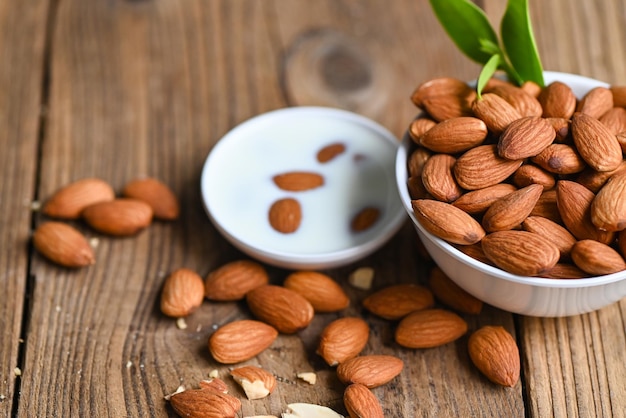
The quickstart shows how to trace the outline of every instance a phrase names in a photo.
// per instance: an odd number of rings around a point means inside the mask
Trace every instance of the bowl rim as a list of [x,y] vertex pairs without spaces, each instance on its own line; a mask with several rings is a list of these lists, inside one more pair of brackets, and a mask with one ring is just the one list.
[[[504,280],[520,284],[554,288],[580,288],[601,286],[620,281],[626,279],[626,270],[612,274],[578,279],[558,279],[516,275],[479,261],[465,254],[444,240],[433,235],[424,229],[415,216],[411,205],[411,201],[406,184],[408,177],[407,159],[412,140],[406,131],[396,156],[396,176],[398,191],[405,209],[415,226],[438,247],[450,255],[458,259],[464,264],[490,276],[495,276]],[[607,83],[587,77],[568,73],[544,71],[546,82],[559,80],[568,84],[568,81],[593,85],[590,87],[602,86],[607,87]]]

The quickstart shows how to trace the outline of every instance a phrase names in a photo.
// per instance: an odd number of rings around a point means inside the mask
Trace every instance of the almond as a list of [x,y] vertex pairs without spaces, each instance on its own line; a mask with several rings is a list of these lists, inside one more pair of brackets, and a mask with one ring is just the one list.
[[562,143],[569,142],[570,137],[569,133],[570,127],[570,120],[563,118],[545,118],[545,120],[549,122],[555,131],[556,135],[555,142]]
[[573,246],[576,242],[576,238],[564,227],[546,218],[535,216],[529,216],[524,221],[522,225],[524,230],[540,235],[557,246],[560,252],[560,258],[568,257]]
[[540,153],[531,159],[531,161],[550,173],[565,175],[578,173],[585,169],[586,164],[575,148],[569,145],[556,143],[548,146]]
[[278,335],[278,331],[273,327],[260,321],[252,320],[238,320],[222,326],[210,336],[208,345],[213,358],[217,361],[224,364],[232,364],[242,362],[251,358],[259,354],[271,345]]
[[482,241],[482,248],[488,258],[497,266],[510,273],[523,276],[533,276],[541,274],[551,268],[558,262],[560,255],[559,249],[552,243],[539,235],[525,231],[498,231],[485,236]]
[[512,184],[505,183],[498,184],[466,193],[461,196],[452,203],[454,206],[470,214],[478,214],[487,210],[491,204],[500,198],[505,196],[517,190]]
[[249,400],[261,399],[269,395],[276,388],[276,379],[274,375],[256,366],[244,366],[230,370],[230,374],[234,379],[243,389],[246,396]]
[[434,303],[433,295],[429,289],[423,286],[412,284],[399,284],[386,287],[370,295],[363,300],[363,306],[372,313],[383,318],[391,320],[396,320],[401,318],[414,311],[425,309],[431,307]]
[[33,234],[33,245],[36,250],[48,259],[62,266],[69,267],[84,267],[95,263],[95,258],[94,251],[81,232],[69,225],[59,222],[45,222],[40,225]]
[[160,305],[161,312],[168,316],[177,318],[187,316],[202,304],[204,297],[204,284],[202,278],[194,271],[185,268],[181,268],[171,273],[166,279],[161,292]]
[[511,334],[501,326],[484,326],[472,333],[468,341],[468,351],[473,364],[491,381],[499,385],[513,387],[518,382],[520,373],[520,357],[517,345]]
[[111,235],[118,236],[128,236],[133,235],[150,225],[153,215],[152,208],[146,203],[140,200],[128,198],[119,198],[114,200],[96,203],[85,208],[82,212],[82,217],[91,227],[100,232]]
[[254,289],[246,294],[246,299],[248,306],[255,317],[273,326],[281,333],[290,334],[294,333],[308,326],[313,318],[314,312],[313,306],[302,296],[294,291],[286,288],[274,285],[263,285]]
[[536,83],[532,81],[524,81],[520,88],[533,97],[537,98],[541,92],[542,89],[541,86]]
[[505,159],[497,155],[496,145],[480,145],[466,152],[458,158],[453,170],[457,182],[463,189],[472,190],[480,189],[500,183],[516,171],[521,165],[524,160],[511,160]]
[[426,190],[423,184],[421,176],[412,176],[407,179],[407,186],[411,199],[423,199],[431,197]]
[[56,191],[44,205],[42,211],[45,215],[56,218],[65,219],[78,219],[84,208],[95,203],[114,200],[115,193],[112,187],[106,181],[96,178],[86,178],[74,182]]
[[345,144],[341,143],[342,142],[338,142],[327,145],[320,149],[316,155],[317,161],[321,163],[325,163],[329,162],[334,159],[341,154],[345,152],[346,148]]
[[487,126],[489,131],[496,135],[500,135],[508,126],[512,122],[522,117],[518,111],[504,99],[497,95],[492,93],[487,93],[482,95],[480,99],[476,99],[472,104],[472,110],[477,117],[484,121]]
[[438,200],[446,202],[452,202],[462,195],[463,191],[456,182],[452,172],[452,168],[456,162],[455,158],[447,154],[435,154],[428,159],[424,165],[422,175],[422,182],[427,192]]
[[298,293],[310,302],[316,312],[334,312],[342,310],[348,307],[350,301],[347,295],[339,284],[329,276],[325,274],[313,271],[298,271],[290,274],[285,280],[284,287]]
[[616,135],[616,138],[622,150],[622,152],[626,154],[626,130]]
[[324,183],[324,177],[318,173],[301,171],[293,171],[276,175],[273,178],[274,183],[282,190],[296,192],[310,190],[322,186]]
[[576,182],[581,184],[590,190],[594,193],[597,193],[608,180],[609,178],[618,173],[626,172],[626,161],[623,161],[617,169],[611,171],[599,172],[590,168],[586,169],[577,176]]
[[612,248],[605,244],[592,240],[581,240],[574,245],[571,251],[571,257],[576,266],[587,273],[594,275],[603,275],[615,273],[621,271],[626,270],[626,263],[621,255]]
[[622,162],[622,151],[619,143],[615,135],[609,131],[603,123],[592,117],[582,113],[576,113],[572,118],[572,136],[579,154],[588,165],[598,171],[610,171],[616,169]]
[[486,124],[480,119],[473,117],[460,117],[450,119],[440,122],[424,133],[420,138],[420,145],[434,152],[453,154],[454,153],[462,152],[481,144],[485,139],[488,133]]
[[163,220],[173,220],[178,218],[180,211],[179,202],[172,190],[164,183],[157,179],[148,177],[146,178],[136,179],[129,182],[125,185],[122,192],[123,196],[140,200],[145,202],[151,206],[155,218]]
[[556,182],[554,175],[543,169],[532,164],[524,164],[513,174],[512,181],[516,186],[522,188],[534,184],[539,184],[543,187],[544,191],[552,189],[555,186]]
[[411,154],[408,161],[408,168],[410,176],[420,177],[423,171],[423,167],[432,154],[425,148],[421,147],[417,147]]
[[441,77],[437,78],[431,79],[419,85],[412,94],[411,97],[412,102],[419,108],[424,108],[424,104],[423,101],[427,98],[435,96],[468,96],[473,94],[474,90],[464,81],[450,77]]
[[380,208],[368,206],[358,211],[352,218],[350,223],[350,227],[353,232],[362,232],[370,228],[377,222],[381,214]]
[[618,231],[626,229],[626,172],[622,172],[612,176],[596,195],[591,204],[591,221],[597,228],[603,231]]
[[564,83],[557,81],[555,81],[543,89],[539,95],[538,99],[543,108],[543,112],[542,116],[545,118],[559,118],[570,119],[576,109],[577,100],[575,95],[570,87]]
[[536,184],[532,184],[509,194],[495,201],[489,208],[484,215],[482,221],[483,228],[488,232],[508,230],[520,225],[532,211],[543,191],[543,186]]
[[356,383],[350,385],[345,389],[343,397],[344,405],[348,413],[351,418],[384,418],[384,415],[382,407],[377,397],[364,385]]
[[574,265],[567,263],[557,263],[555,266],[541,274],[540,277],[555,279],[576,279],[588,277],[589,275]]
[[622,256],[626,259],[626,230],[625,230],[618,232],[618,247],[620,252]]
[[605,87],[596,87],[587,92],[578,103],[576,111],[583,113],[597,119],[613,108],[613,96],[611,91]]
[[192,389],[173,394],[169,400],[172,407],[177,414],[182,417],[222,418],[235,418],[241,407],[240,401],[236,398],[230,395],[221,393],[210,389]]
[[517,160],[532,157],[538,154],[551,144],[556,137],[556,133],[551,124],[540,117],[524,117],[514,121],[509,124],[500,137],[498,143],[498,154],[502,157],[511,160]]
[[268,216],[270,225],[277,231],[281,233],[287,234],[295,232],[299,228],[302,218],[302,210],[299,202],[293,198],[284,198],[276,201],[270,207]]
[[501,97],[514,107],[519,113],[523,117],[533,116],[538,117],[542,115],[543,110],[537,98],[521,88],[508,83],[495,86],[485,92],[496,94]]
[[464,245],[469,245],[480,241],[485,236],[485,231],[479,223],[467,213],[447,203],[433,200],[424,199],[412,200],[412,205],[416,218],[425,229],[432,234],[449,242]]
[[539,198],[535,206],[531,212],[530,216],[540,216],[551,220],[554,222],[561,224],[563,223],[561,217],[557,204],[557,193],[555,189],[551,189],[543,192]]
[[423,101],[423,108],[432,119],[439,122],[449,119],[467,116],[473,116],[471,104],[474,99],[476,94],[474,90],[472,90],[466,95],[439,95],[427,97]]
[[601,116],[599,119],[607,128],[610,132],[617,135],[621,132],[626,131],[626,108],[620,107],[614,107]]
[[337,368],[337,374],[340,381],[345,384],[351,384],[358,383],[370,388],[377,387],[387,383],[397,376],[402,371],[404,364],[402,360],[396,357],[388,355],[368,355],[366,356],[361,356],[350,359],[340,364]]
[[329,366],[335,366],[357,356],[363,349],[367,343],[369,338],[369,326],[363,319],[354,317],[345,317],[333,321],[326,326],[321,334],[317,352],[326,362]]
[[443,309],[428,309],[426,310],[413,312],[400,321],[395,333],[395,341],[400,345],[407,348],[428,348],[437,347],[454,341],[466,333],[467,329],[467,323],[460,317],[454,313]]
[[222,301],[234,301],[243,299],[248,292],[269,282],[269,277],[264,267],[258,263],[250,260],[236,260],[223,265],[210,273],[206,278],[204,282],[204,294],[209,300]]
[[608,89],[612,92],[613,98],[614,106],[622,107],[626,107],[626,86],[612,86]]
[[489,265],[494,265],[489,258],[488,259],[483,250],[480,242],[470,245],[460,245],[456,246],[457,249],[466,255],[476,260]]
[[453,281],[438,267],[434,267],[430,273],[429,282],[429,287],[438,301],[457,311],[469,314],[479,314],[483,306],[483,302],[464,290]]
[[422,137],[428,130],[437,125],[435,121],[430,118],[426,116],[422,116],[415,119],[410,125],[408,131],[409,135],[413,141],[415,143],[419,145]]

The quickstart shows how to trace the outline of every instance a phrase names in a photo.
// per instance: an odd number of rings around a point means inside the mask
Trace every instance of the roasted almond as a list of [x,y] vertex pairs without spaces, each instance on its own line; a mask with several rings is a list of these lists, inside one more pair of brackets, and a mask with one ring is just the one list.
[[233,378],[242,388],[248,399],[252,400],[265,398],[271,393],[272,393],[276,386],[276,379],[273,374],[265,370],[255,366],[244,366],[230,370],[230,374]]
[[565,175],[578,173],[585,169],[586,164],[574,147],[567,144],[561,144],[555,143],[550,145],[537,155],[531,158],[531,161],[550,173]]
[[499,385],[513,387],[518,382],[520,373],[520,357],[517,345],[511,334],[501,326],[484,326],[472,333],[468,341],[468,351],[473,364],[491,381]]
[[434,303],[434,299],[430,290],[423,286],[415,284],[399,284],[383,288],[370,295],[363,300],[363,305],[367,310],[380,317],[391,320],[396,320],[401,318],[414,311],[425,309],[431,307]]
[[603,275],[615,273],[621,271],[626,270],[626,263],[623,257],[616,251],[608,245],[592,240],[581,240],[574,245],[571,251],[571,257],[576,266],[587,273],[594,275]]
[[256,288],[247,293],[246,298],[248,306],[255,317],[275,327],[279,332],[287,334],[292,334],[308,326],[313,318],[314,312],[313,306],[303,296],[292,290],[282,287],[274,285],[263,285]]
[[395,332],[395,341],[400,345],[407,348],[430,348],[440,346],[456,340],[466,333],[467,329],[467,323],[459,316],[453,312],[441,309],[426,309],[428,310],[417,311],[412,313],[401,320]]
[[513,121],[509,124],[500,137],[498,143],[498,154],[502,157],[511,160],[517,160],[532,157],[538,154],[551,144],[556,137],[556,133],[551,124],[541,117],[524,117]]
[[173,220],[178,218],[180,212],[180,208],[178,200],[174,193],[166,184],[159,180],[154,178],[146,177],[147,178],[136,179],[129,182],[124,186],[122,193],[123,196],[140,200],[145,202],[151,206],[155,218],[163,220]]
[[456,182],[452,170],[455,163],[456,159],[450,155],[441,153],[431,156],[424,165],[422,176],[422,182],[427,192],[438,200],[446,202],[452,202],[462,195],[463,191]]
[[539,95],[538,99],[543,108],[543,112],[542,116],[545,118],[559,118],[570,119],[576,109],[577,100],[575,95],[571,88],[563,82],[555,81],[544,88]]
[[616,137],[603,123],[588,115],[581,113],[576,113],[572,118],[572,136],[578,152],[585,162],[597,171],[610,171],[616,169],[622,162],[622,150]]
[[313,271],[297,271],[290,274],[283,283],[284,287],[298,293],[310,302],[316,312],[334,312],[342,310],[348,307],[350,301],[347,295],[339,284],[329,276],[325,274]]
[[209,339],[208,346],[213,358],[217,361],[224,364],[232,364],[242,362],[251,358],[259,354],[270,346],[274,341],[278,335],[278,331],[273,327],[265,323],[254,320],[238,320],[222,326],[215,331]]
[[467,213],[447,203],[433,200],[424,199],[412,200],[412,205],[416,218],[425,229],[432,234],[449,242],[457,244],[468,245],[478,242],[484,237],[485,231],[479,223]]
[[611,177],[607,182],[599,191],[593,200],[591,206],[591,221],[597,228],[603,231],[618,231],[626,229],[626,172],[621,172]]
[[465,151],[476,146],[481,144],[485,139],[488,133],[487,127],[483,121],[474,117],[460,117],[446,120],[437,124],[420,136],[420,145],[434,152],[451,154]]
[[341,154],[345,152],[346,148],[345,144],[339,142],[336,143],[328,144],[318,151],[316,155],[317,161],[321,163],[325,163],[329,162],[334,159]]
[[509,230],[520,225],[532,211],[543,191],[543,186],[536,184],[532,184],[509,194],[495,201],[484,214],[482,221],[483,228],[488,232]]
[[51,261],[66,267],[84,267],[95,263],[95,257],[93,249],[89,244],[84,235],[72,226],[59,222],[45,222],[38,226],[33,235],[33,245],[37,251]]
[[187,316],[202,304],[204,297],[204,284],[202,279],[195,271],[185,268],[181,268],[174,271],[166,278],[161,292],[160,305],[160,309],[162,313],[168,316],[177,318]]
[[483,306],[483,302],[464,290],[453,281],[438,267],[434,267],[430,273],[428,284],[436,299],[454,310],[469,314],[479,314]]
[[115,193],[112,187],[106,182],[98,178],[86,178],[74,182],[58,190],[47,200],[42,209],[42,213],[51,217],[63,219],[75,219],[79,218],[84,208],[98,202],[110,201],[115,199]]
[[422,137],[428,130],[437,125],[437,123],[429,117],[423,115],[415,119],[410,125],[408,131],[409,135],[414,142],[419,145]]
[[539,184],[543,187],[544,191],[552,189],[555,186],[556,182],[555,176],[547,171],[533,164],[524,164],[519,168],[517,169],[512,178],[513,183],[518,187],[522,188],[534,184]]
[[472,110],[477,117],[482,120],[487,126],[489,131],[495,135],[499,135],[514,121],[522,117],[518,110],[501,97],[493,93],[482,94],[481,99],[476,99],[472,104]]
[[549,219],[537,216],[529,216],[523,221],[522,226],[524,230],[540,235],[557,246],[560,252],[561,258],[568,257],[573,246],[576,242],[576,238],[565,228]]
[[516,187],[511,184],[505,183],[502,183],[465,193],[452,203],[454,206],[470,214],[478,214],[486,211],[493,202],[517,190]]
[[453,169],[454,175],[457,182],[462,188],[469,190],[476,190],[491,186],[500,183],[514,173],[521,165],[524,160],[509,160],[501,157],[497,154],[496,145],[480,145],[466,152],[459,157]]
[[273,229],[284,234],[294,233],[299,227],[302,219],[302,211],[300,203],[295,198],[283,198],[274,202],[270,207],[268,215],[269,222]]
[[357,383],[349,385],[345,390],[343,397],[344,405],[348,413],[351,418],[384,418],[384,415],[382,407],[377,397],[373,394],[371,390],[364,385]]
[[174,410],[179,416],[184,417],[219,418],[233,418],[237,416],[237,412],[241,409],[241,402],[233,396],[215,391],[211,389],[191,389],[173,394],[169,399],[171,405]]
[[366,230],[372,227],[379,219],[381,215],[381,211],[378,207],[368,206],[359,210],[352,218],[350,223],[350,227],[353,232],[361,232]]
[[326,362],[329,366],[336,366],[358,355],[363,349],[368,342],[370,329],[368,325],[363,319],[355,317],[344,317],[333,321],[324,328],[321,334],[317,352]]
[[612,91],[605,87],[595,87],[586,93],[578,103],[576,111],[583,113],[597,119],[614,107]]
[[96,203],[86,207],[82,212],[82,217],[91,227],[100,232],[111,235],[118,236],[126,236],[133,235],[150,225],[153,215],[153,210],[148,204],[140,200],[128,198],[118,198],[118,199]]
[[377,387],[389,382],[394,378],[402,371],[404,364],[402,360],[396,357],[388,355],[369,355],[355,357],[340,364],[337,368],[337,375],[340,381],[346,384],[358,383],[370,388]]

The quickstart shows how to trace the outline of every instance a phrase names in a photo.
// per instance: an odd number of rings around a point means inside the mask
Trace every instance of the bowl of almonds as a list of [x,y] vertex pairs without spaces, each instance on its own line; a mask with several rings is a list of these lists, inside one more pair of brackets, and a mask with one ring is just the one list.
[[461,287],[486,303],[519,314],[548,317],[570,316],[596,310],[626,297],[626,87],[614,86],[581,76],[545,71],[543,88],[533,81],[518,85],[495,78],[489,78],[478,97],[474,86],[453,78],[441,77],[422,83],[413,93],[412,100],[421,111],[411,123],[397,154],[396,175],[402,201],[427,251],[442,270]]

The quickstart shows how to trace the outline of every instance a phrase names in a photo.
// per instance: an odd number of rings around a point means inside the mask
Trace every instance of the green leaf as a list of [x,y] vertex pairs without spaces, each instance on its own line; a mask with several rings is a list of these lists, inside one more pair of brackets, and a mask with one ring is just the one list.
[[482,91],[489,80],[494,74],[498,68],[501,63],[501,58],[499,54],[496,54],[491,57],[483,67],[477,81],[477,85],[476,90],[478,99],[481,99],[481,95]]
[[509,61],[522,80],[527,81],[533,81],[542,86],[544,85],[542,66],[533,33],[528,4],[528,0],[509,0],[504,14],[501,21],[501,37],[504,48]]
[[490,42],[495,45],[499,44],[497,35],[484,12],[477,6],[469,0],[430,0],[431,6],[440,23],[453,41],[460,50],[471,59],[479,63],[484,64],[491,58],[492,54],[485,52],[482,47],[483,43]]

